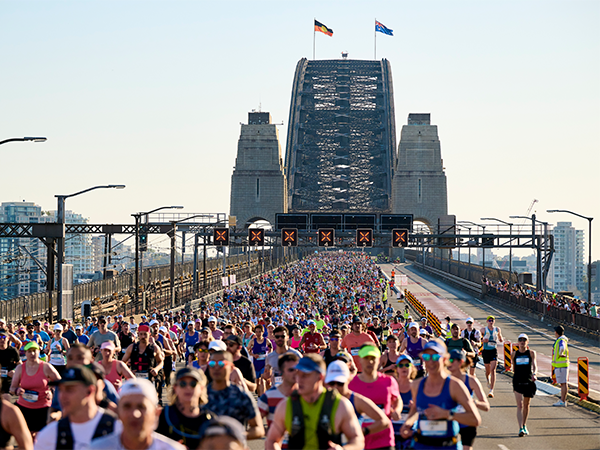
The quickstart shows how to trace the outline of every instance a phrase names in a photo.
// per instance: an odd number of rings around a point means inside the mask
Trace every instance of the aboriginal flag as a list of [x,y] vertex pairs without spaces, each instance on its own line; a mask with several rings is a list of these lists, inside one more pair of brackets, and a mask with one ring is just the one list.
[[333,30],[328,28],[328,27],[321,23],[316,20],[314,20],[314,23],[315,31],[318,31],[323,33],[329,36],[332,36],[333,34]]

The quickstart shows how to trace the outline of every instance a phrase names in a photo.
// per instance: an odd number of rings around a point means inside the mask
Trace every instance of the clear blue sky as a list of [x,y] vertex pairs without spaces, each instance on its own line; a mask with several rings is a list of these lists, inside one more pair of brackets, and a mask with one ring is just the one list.
[[377,35],[378,58],[390,59],[394,80],[397,135],[410,112],[429,112],[439,130],[449,189],[449,211],[462,220],[474,220],[491,215],[508,221],[509,214],[524,214],[534,197],[539,218],[552,222],[573,221],[577,228],[587,228],[587,222],[564,215],[545,214],[546,209],[569,209],[595,217],[594,259],[600,258],[600,136],[600,1],[588,1],[252,1],[0,1],[0,139],[17,136],[41,135],[49,137],[45,144],[17,143],[0,146],[0,201],[34,201],[49,210],[57,208],[54,194],[68,194],[97,184],[126,183],[124,191],[98,191],[68,200],[67,206],[98,223],[130,222],[130,214],[166,204],[183,204],[189,212],[228,212],[230,183],[241,123],[247,120],[247,112],[261,105],[278,123],[284,152],[292,79],[298,59],[312,56],[313,17],[334,30],[334,37],[317,34],[317,59],[339,58],[342,50],[355,59],[373,59],[374,17],[395,31],[393,36]]

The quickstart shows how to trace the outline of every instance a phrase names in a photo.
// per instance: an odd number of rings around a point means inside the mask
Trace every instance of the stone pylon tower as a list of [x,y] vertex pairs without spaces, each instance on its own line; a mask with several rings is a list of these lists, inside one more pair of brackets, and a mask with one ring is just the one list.
[[427,224],[433,232],[437,232],[438,218],[448,214],[446,176],[444,171],[437,126],[430,124],[430,114],[414,114],[410,113],[408,119],[408,124],[403,126],[399,146],[397,164],[393,180],[393,213],[402,214],[414,214],[414,221],[421,221]]
[[275,226],[275,213],[287,213],[287,190],[277,127],[272,123],[270,113],[266,112],[249,112],[248,117],[248,124],[241,124],[241,133],[238,143],[238,148],[235,167],[232,175],[230,205],[230,215],[236,216],[238,229],[245,228],[252,223],[258,220],[266,220]]

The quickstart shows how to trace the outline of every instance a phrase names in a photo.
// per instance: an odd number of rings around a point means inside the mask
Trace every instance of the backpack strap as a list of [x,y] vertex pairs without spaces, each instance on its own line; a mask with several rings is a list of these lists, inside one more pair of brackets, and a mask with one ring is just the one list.
[[60,419],[57,426],[57,433],[56,450],[71,450],[74,448],[74,444],[72,432],[69,421],[67,417]]
[[109,411],[105,410],[97,426],[92,439],[93,440],[97,438],[105,436],[112,433],[114,429],[114,425],[117,419],[116,415]]
[[289,434],[288,447],[290,449],[303,449],[305,442],[305,431],[304,416],[300,400],[300,396],[297,390],[296,390],[291,393],[289,401],[291,402],[292,410],[292,417],[291,430]]

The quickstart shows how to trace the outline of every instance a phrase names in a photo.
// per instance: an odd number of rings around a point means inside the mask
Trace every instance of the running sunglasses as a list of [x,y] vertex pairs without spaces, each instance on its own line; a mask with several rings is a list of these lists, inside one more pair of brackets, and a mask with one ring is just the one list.
[[338,382],[332,381],[334,382],[330,382],[329,385],[334,386],[344,386],[344,383]]
[[518,341],[521,342],[526,342],[527,340],[527,338],[519,338]]
[[287,336],[283,335],[274,335],[274,338],[277,339],[283,339]]
[[218,366],[218,367],[222,368],[228,365],[233,364],[229,361],[225,360],[222,360],[218,361],[209,361],[208,364],[209,367],[213,368]]
[[197,350],[198,352],[203,353],[207,353],[210,351],[207,349],[203,349],[201,348]]
[[426,353],[422,355],[421,356],[424,362],[425,361],[430,361],[430,360],[435,362],[439,361],[442,355],[438,354],[432,354],[434,355],[426,354]]
[[410,362],[405,362],[407,363],[401,363],[397,364],[397,367],[400,368],[409,368],[411,366]]
[[188,386],[192,387],[190,388],[195,388],[198,384],[199,383],[195,380],[193,380],[189,382],[184,381],[180,381],[178,382],[178,386],[182,388],[186,388]]

